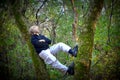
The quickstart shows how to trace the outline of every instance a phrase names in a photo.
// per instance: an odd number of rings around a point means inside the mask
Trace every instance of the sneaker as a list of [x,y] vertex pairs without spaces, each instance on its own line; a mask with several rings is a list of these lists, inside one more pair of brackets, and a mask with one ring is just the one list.
[[73,50],[73,52],[72,56],[77,57],[78,49],[78,45],[77,45],[73,48],[72,52]]
[[73,75],[74,75],[74,65],[75,65],[73,61],[69,66],[67,72],[68,74]]

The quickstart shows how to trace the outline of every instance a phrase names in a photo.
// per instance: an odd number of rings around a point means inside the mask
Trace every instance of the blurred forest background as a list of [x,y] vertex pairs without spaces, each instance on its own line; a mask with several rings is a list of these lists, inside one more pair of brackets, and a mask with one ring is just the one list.
[[[0,33],[1,31],[0,38],[0,80],[119,80],[120,72],[120,4],[119,6],[120,0],[0,0]],[[64,42],[72,47],[78,44],[79,50],[77,58],[74,58],[62,52],[61,52],[55,56],[60,60],[60,62],[68,66],[73,60],[75,63],[75,75],[73,76],[65,75],[60,72],[47,65],[45,65],[43,61],[39,58],[30,42],[30,36],[28,32],[29,27],[33,25],[39,25],[41,33],[48,37],[52,40],[52,44],[59,42]]]

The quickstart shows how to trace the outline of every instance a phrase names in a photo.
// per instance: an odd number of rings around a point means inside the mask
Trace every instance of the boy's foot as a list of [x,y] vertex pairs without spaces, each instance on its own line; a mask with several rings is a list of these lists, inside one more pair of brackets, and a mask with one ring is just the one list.
[[78,49],[78,45],[77,45],[73,48],[72,52],[73,50],[73,52],[72,56],[77,57]]
[[75,65],[73,61],[69,66],[67,72],[68,74],[73,75],[74,75],[74,65]]

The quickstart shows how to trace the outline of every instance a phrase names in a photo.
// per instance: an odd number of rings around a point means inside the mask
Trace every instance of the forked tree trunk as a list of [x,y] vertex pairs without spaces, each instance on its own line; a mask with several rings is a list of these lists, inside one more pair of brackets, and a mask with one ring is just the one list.
[[84,21],[83,25],[84,24],[81,28],[80,32],[79,41],[79,52],[76,60],[75,61],[76,64],[75,69],[75,74],[74,79],[77,80],[90,80],[89,74],[91,62],[92,55],[93,45],[94,39],[94,35],[97,19],[98,21],[99,16],[103,6],[103,0],[90,0],[94,2],[91,2],[90,7],[91,7],[89,11],[87,16],[85,17],[83,23]]
[[13,12],[13,15],[17,24],[17,26],[21,32],[22,35],[24,39],[28,45],[30,52],[30,54],[32,58],[34,65],[36,73],[37,79],[38,80],[49,80],[50,79],[48,73],[46,69],[46,65],[45,64],[35,52],[33,46],[31,44],[30,39],[30,35],[28,33],[27,25],[25,23],[22,17],[21,12],[22,5],[25,5],[21,3],[23,2],[20,0],[13,0],[9,2],[11,3],[10,6],[11,10],[9,11]]

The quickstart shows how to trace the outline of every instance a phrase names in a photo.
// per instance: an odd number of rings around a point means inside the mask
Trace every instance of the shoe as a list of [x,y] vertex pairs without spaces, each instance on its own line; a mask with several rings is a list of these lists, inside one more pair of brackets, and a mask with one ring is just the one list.
[[73,75],[74,75],[74,67],[75,65],[73,61],[69,66],[67,72],[68,74]]
[[72,52],[73,52],[72,56],[77,57],[78,49],[78,45],[77,45],[73,48]]

